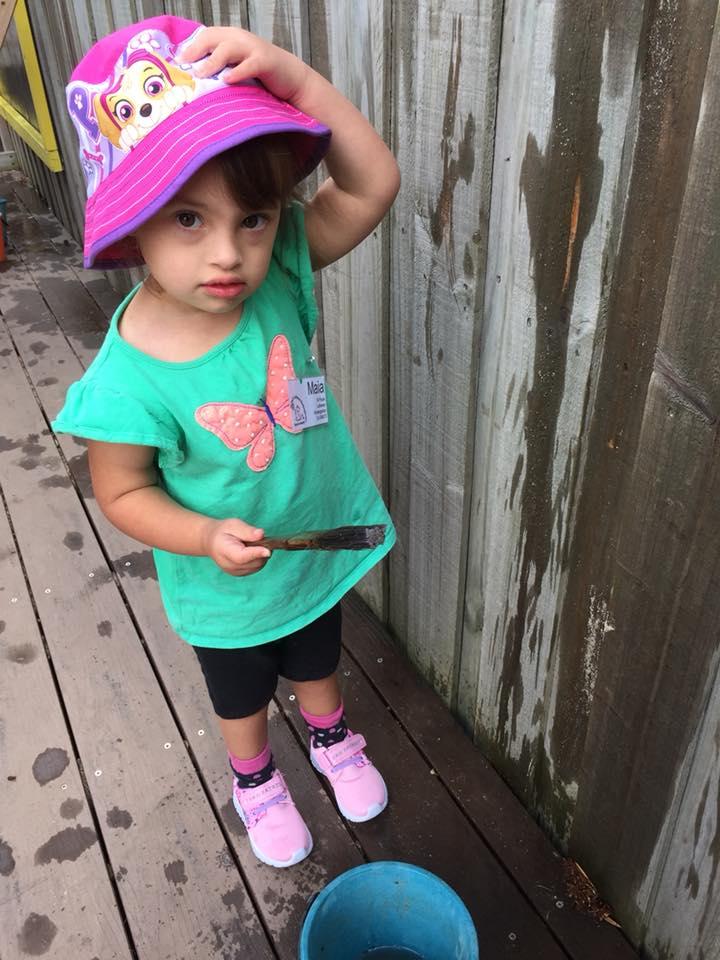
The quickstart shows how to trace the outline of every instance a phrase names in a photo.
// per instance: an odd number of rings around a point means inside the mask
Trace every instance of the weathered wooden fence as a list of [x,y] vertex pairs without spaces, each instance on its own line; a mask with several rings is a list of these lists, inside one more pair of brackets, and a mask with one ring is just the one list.
[[80,232],[83,190],[61,92],[72,65],[95,37],[138,18],[164,12],[247,27],[295,51],[328,76],[367,113],[395,150],[403,172],[403,190],[389,218],[360,249],[324,273],[319,285],[325,319],[319,338],[329,376],[395,519],[400,541],[385,569],[367,579],[363,594],[531,809],[596,881],[633,940],[658,959],[716,958],[720,941],[717,876],[720,859],[720,332],[718,319],[720,271],[720,37],[713,34],[718,0],[287,0],[56,3],[32,0],[30,8],[65,163],[63,175],[50,174],[18,143],[25,167],[63,220]]

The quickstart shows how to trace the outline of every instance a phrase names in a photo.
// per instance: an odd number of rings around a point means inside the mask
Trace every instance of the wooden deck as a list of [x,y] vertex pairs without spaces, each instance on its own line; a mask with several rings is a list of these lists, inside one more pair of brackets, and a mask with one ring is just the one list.
[[98,511],[89,486],[84,445],[72,437],[53,437],[47,425],[95,352],[118,298],[103,279],[82,270],[76,245],[17,173],[0,174],[0,194],[8,198],[11,245],[0,273],[0,481],[4,508],[0,515],[0,954],[6,960],[40,955],[65,960],[206,960],[296,960],[299,931],[308,899],[337,874],[366,861],[393,859],[414,862],[439,874],[461,895],[476,922],[483,960],[510,957],[520,960],[624,960],[635,956],[619,930],[574,907],[567,884],[568,869],[530,817],[360,602],[353,598],[345,603],[345,648],[341,671],[348,714],[369,740],[371,755],[387,779],[392,803],[382,816],[368,824],[344,824],[307,760],[303,724],[285,686],[279,690],[272,712],[272,747],[315,837],[315,850],[306,862],[283,872],[258,864],[231,807],[226,761],[195,658],[165,624],[149,552],[112,529]]

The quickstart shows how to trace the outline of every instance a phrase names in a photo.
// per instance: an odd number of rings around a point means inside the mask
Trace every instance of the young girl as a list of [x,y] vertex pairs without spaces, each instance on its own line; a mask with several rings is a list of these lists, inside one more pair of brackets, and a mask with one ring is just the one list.
[[[105,515],[121,530],[153,548],[161,592],[170,623],[198,655],[234,773],[233,799],[257,858],[275,867],[291,866],[310,854],[312,840],[268,745],[267,709],[280,675],[290,679],[309,729],[311,762],[329,780],[342,815],[357,822],[379,815],[388,801],[384,780],[364,753],[365,739],[348,729],[335,673],[340,653],[340,599],[394,544],[392,523],[318,369],[310,347],[316,320],[312,273],[355,247],[377,225],[395,197],[400,182],[395,160],[362,115],[325,80],[294,56],[238,28],[213,28],[165,15],[104,37],[80,63],[68,87],[68,106],[80,138],[80,156],[88,183],[84,264],[105,269],[145,263],[149,275],[120,305],[97,357],[81,380],[72,385],[53,429],[87,438],[94,494]],[[260,538],[342,525],[386,523],[385,543],[362,551],[274,551],[258,544]],[[329,176],[306,206],[290,201],[296,185],[324,157]]]

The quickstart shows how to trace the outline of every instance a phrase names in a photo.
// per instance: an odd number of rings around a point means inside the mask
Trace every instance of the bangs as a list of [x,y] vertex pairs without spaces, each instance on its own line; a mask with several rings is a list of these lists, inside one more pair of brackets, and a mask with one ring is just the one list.
[[248,209],[258,209],[269,204],[279,203],[282,207],[293,197],[300,174],[297,158],[297,147],[293,149],[294,134],[273,134],[247,141],[218,155],[215,160],[230,194],[239,206]]

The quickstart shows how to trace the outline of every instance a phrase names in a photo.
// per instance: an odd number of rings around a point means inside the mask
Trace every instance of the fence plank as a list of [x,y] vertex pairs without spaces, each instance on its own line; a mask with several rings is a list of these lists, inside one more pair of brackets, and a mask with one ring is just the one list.
[[310,58],[310,47],[307,8],[307,0],[248,0],[248,29],[267,40],[293,53],[297,56],[309,62]]
[[75,66],[85,51],[83,44],[92,30],[84,6],[74,5],[63,13],[59,6],[43,0],[36,5],[29,5],[33,31],[52,120],[63,163],[63,171],[56,174],[45,171],[32,179],[41,179],[44,185],[43,194],[62,218],[71,224],[77,235],[81,235],[84,218],[85,184],[78,158],[77,138],[65,104],[65,87]]
[[[386,494],[387,402],[387,364],[386,360],[388,267],[388,229],[385,221],[359,247],[321,273],[325,366],[329,382],[367,465],[380,489]],[[385,0],[364,0],[349,5],[313,3],[311,27],[313,64],[362,111],[381,135],[389,139],[389,48],[390,4]],[[381,618],[385,616],[385,563],[374,569],[356,588]]]
[[[618,523],[614,548],[605,556],[608,602],[616,627],[600,657],[598,680],[604,695],[594,701],[583,762],[584,777],[572,834],[619,901],[626,903],[628,929],[656,956],[708,957],[717,952],[720,930],[715,883],[718,818],[718,774],[720,592],[720,348],[716,331],[719,305],[720,218],[718,146],[720,142],[720,37],[713,35],[707,75],[703,78],[707,45],[716,5],[698,4],[692,16],[673,18],[655,44],[671,35],[676,65],[674,110],[664,100],[658,107],[658,139],[669,151],[648,151],[649,189],[672,207],[657,209],[658,229],[647,223],[649,206],[638,212],[638,231],[664,232],[652,241],[652,262],[659,271],[672,258],[669,271],[656,279],[655,290],[665,293],[656,345],[649,353],[626,350],[625,361],[631,367],[641,361],[649,378],[646,395],[637,397],[637,428],[605,433],[625,443],[624,489],[614,504]],[[652,273],[628,253],[628,265],[653,283]],[[644,322],[641,336],[652,335],[651,322]],[[656,301],[639,306],[657,311]],[[673,48],[661,43],[663,58]],[[608,854],[621,849],[622,858]]]
[[425,0],[417,4],[394,4],[394,143],[404,182],[390,220],[392,225],[390,272],[392,279],[389,373],[390,387],[390,506],[400,538],[390,560],[389,622],[413,659],[447,701],[453,696],[466,537],[466,477],[475,382],[479,308],[483,291],[501,12],[501,2],[454,0],[441,8]]
[[[661,331],[651,390],[655,397],[653,424],[645,445],[651,457],[651,477],[659,478],[655,457],[660,451],[671,460],[662,476],[673,477],[680,489],[674,492],[662,481],[655,499],[664,515],[666,535],[659,537],[650,558],[659,566],[666,567],[669,533],[689,561],[683,564],[680,592],[670,586],[669,598],[682,613],[671,626],[671,642],[687,665],[693,665],[690,688],[678,689],[678,682],[688,667],[665,668],[672,680],[663,709],[671,743],[682,733],[684,756],[673,785],[672,801],[668,807],[637,899],[648,929],[645,942],[649,950],[659,954],[669,943],[679,956],[711,956],[720,937],[720,919],[714,892],[717,832],[720,825],[716,791],[720,773],[716,738],[720,722],[720,667],[718,661],[717,598],[720,592],[717,534],[720,522],[700,513],[720,500],[718,473],[718,425],[720,421],[720,354],[715,327],[720,297],[717,268],[720,257],[720,168],[717,161],[720,136],[720,35],[715,31]],[[685,717],[688,704],[693,704],[693,723],[679,731],[676,712]],[[701,476],[690,486],[692,464],[699,465]],[[647,530],[653,530],[657,521],[653,517]]]
[[[607,292],[627,176],[623,161],[623,143],[631,109],[635,57],[643,13],[636,3],[619,28],[611,8],[571,2],[531,5],[515,0],[505,7],[488,263],[477,410],[468,567],[458,705],[461,715],[528,805],[538,800],[538,778],[545,777],[544,747],[555,709],[556,649],[553,637],[565,562],[563,548],[572,519],[594,351],[602,338]],[[555,834],[563,838],[568,826],[563,817],[577,784],[557,784],[558,797],[542,797],[543,808],[556,811]],[[586,633],[574,637],[580,647]]]
[[248,0],[202,0],[204,12],[203,22],[208,25],[248,27]]

